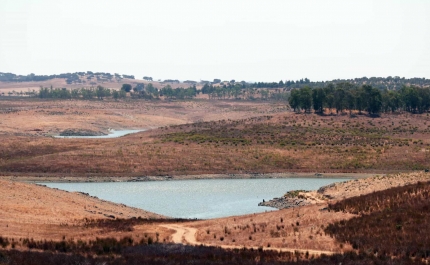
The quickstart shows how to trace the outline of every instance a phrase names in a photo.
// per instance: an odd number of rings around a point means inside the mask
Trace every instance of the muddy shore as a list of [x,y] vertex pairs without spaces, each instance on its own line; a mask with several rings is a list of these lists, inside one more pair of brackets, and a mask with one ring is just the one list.
[[[15,174],[0,174],[0,180],[8,180],[24,182],[73,182],[77,183],[82,182],[133,182],[156,181],[188,180],[207,179],[255,179],[278,178],[335,178],[356,179],[360,179],[378,175],[375,173],[303,173],[288,172],[284,173],[251,174],[211,174],[189,175],[177,175],[155,176],[97,176],[93,175],[89,176],[64,176],[52,174],[37,175]],[[386,174],[378,174],[382,176]]]

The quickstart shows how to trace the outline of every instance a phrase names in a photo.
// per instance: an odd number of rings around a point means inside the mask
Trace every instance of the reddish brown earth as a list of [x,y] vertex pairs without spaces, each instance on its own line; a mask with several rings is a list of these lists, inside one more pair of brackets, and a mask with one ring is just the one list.
[[32,238],[35,240],[49,240],[60,241],[64,237],[68,239],[72,238],[84,240],[106,237],[112,237],[121,238],[125,236],[130,236],[135,238],[142,237],[145,233],[151,235],[155,238],[155,233],[158,232],[164,236],[168,235],[167,230],[161,227],[150,225],[141,225],[134,227],[134,231],[122,231],[108,230],[97,227],[86,226],[87,220],[98,220],[103,219],[110,220],[112,216],[126,219],[135,217],[148,218],[154,219],[165,218],[164,216],[139,209],[98,199],[81,193],[63,191],[32,184],[0,180],[0,235],[5,238],[13,238],[17,240],[21,238]]
[[[286,209],[263,213],[207,220],[185,224],[165,226],[178,232],[171,238],[175,242],[181,241],[190,244],[203,244],[227,247],[237,247],[279,249],[290,249],[308,251],[312,250],[334,252],[341,252],[353,249],[350,245],[338,242],[324,232],[324,228],[330,223],[341,220],[346,220],[357,215],[340,212],[326,211],[328,204],[347,198],[353,197],[391,188],[430,180],[430,173],[416,172],[418,173],[377,176],[338,183],[328,186],[318,192],[314,191],[300,194],[313,203],[303,207]],[[192,238],[193,233],[196,240]]]

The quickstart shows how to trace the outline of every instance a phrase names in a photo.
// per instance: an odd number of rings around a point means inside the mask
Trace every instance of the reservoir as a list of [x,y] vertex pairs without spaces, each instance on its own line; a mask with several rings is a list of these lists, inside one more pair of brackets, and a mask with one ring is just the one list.
[[192,218],[205,219],[271,211],[276,209],[268,207],[257,206],[260,201],[282,196],[289,190],[315,190],[328,184],[349,180],[345,178],[274,178],[272,179],[215,179],[193,180],[154,181],[142,182],[117,182],[95,183],[41,183],[49,187],[70,191],[78,191],[88,193],[101,199],[139,208],[171,217],[182,218]]
[[56,138],[71,138],[90,139],[98,139],[115,138],[124,136],[130,134],[144,131],[146,130],[136,130],[129,129],[125,130],[109,130],[109,134],[104,135],[92,136],[53,136]]

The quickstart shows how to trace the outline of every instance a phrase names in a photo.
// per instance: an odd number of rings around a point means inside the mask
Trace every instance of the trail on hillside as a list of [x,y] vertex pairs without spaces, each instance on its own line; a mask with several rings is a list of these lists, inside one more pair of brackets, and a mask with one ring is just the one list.
[[[198,245],[208,246],[215,247],[220,247],[224,249],[242,249],[246,246],[236,245],[220,245],[198,242],[196,239],[197,228],[187,227],[177,224],[165,224],[160,226],[176,231],[172,236],[172,242],[177,244]],[[330,255],[337,254],[337,252],[306,249],[283,248],[267,247],[263,247],[263,250],[273,250],[281,252],[294,252],[296,251],[304,253],[308,252],[311,255],[323,255],[321,254]]]

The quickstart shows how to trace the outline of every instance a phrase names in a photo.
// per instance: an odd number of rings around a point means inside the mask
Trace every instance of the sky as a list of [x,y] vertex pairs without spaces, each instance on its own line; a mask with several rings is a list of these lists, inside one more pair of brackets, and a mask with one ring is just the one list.
[[10,72],[18,74],[54,74],[84,71],[105,72],[134,75],[139,79],[147,75],[155,79],[210,80],[217,78],[224,80],[266,81],[295,80],[306,77],[313,81],[367,77],[382,77],[393,76],[430,78],[430,0],[262,0],[160,0],[154,1],[132,0],[0,0],[0,72]]

